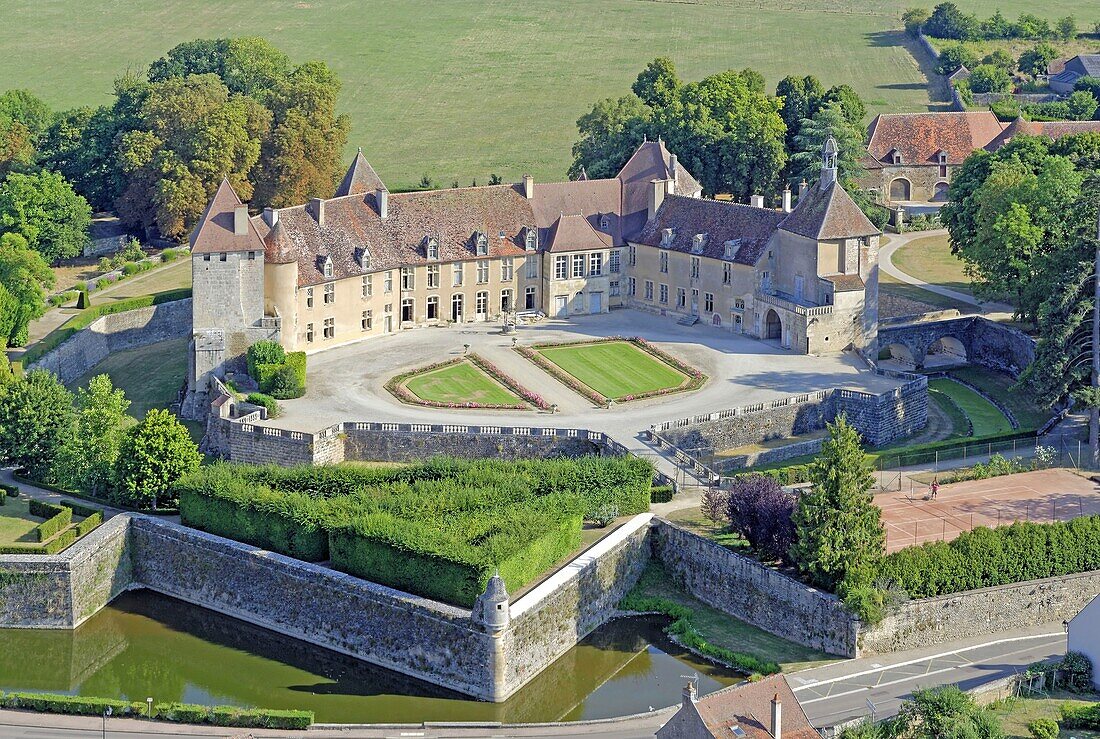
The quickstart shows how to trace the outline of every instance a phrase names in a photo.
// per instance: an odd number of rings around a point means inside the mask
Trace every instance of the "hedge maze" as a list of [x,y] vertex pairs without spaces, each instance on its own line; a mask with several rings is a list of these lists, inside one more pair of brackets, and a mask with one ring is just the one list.
[[404,591],[469,608],[497,571],[511,593],[523,587],[580,546],[583,521],[599,521],[649,510],[653,470],[649,461],[633,457],[587,457],[578,459],[531,460],[517,461],[435,459],[415,466],[393,469],[350,467],[262,467],[221,463],[207,466],[177,483],[182,522],[195,528],[306,561],[327,561],[337,570]]

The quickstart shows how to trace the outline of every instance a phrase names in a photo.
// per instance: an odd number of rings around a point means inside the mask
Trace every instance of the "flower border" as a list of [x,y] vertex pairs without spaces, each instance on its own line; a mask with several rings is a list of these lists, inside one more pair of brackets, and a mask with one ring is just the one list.
[[[385,389],[400,401],[404,403],[426,407],[448,409],[519,410],[528,410],[533,407],[543,410],[549,410],[551,406],[539,395],[528,390],[488,361],[473,352],[464,356],[423,366],[392,377],[385,383]],[[407,380],[419,375],[462,363],[468,362],[478,368],[496,382],[525,401],[517,404],[489,404],[472,402],[464,403],[454,403],[426,400],[408,390],[404,385]]]
[[[582,396],[599,405],[606,405],[609,401],[620,402],[628,402],[695,390],[703,386],[709,378],[697,369],[677,359],[640,337],[611,336],[599,339],[559,342],[550,342],[515,347],[515,351]],[[674,368],[686,376],[684,382],[677,386],[613,398],[603,395],[562,369],[538,351],[543,348],[600,344],[609,342],[626,342]]]

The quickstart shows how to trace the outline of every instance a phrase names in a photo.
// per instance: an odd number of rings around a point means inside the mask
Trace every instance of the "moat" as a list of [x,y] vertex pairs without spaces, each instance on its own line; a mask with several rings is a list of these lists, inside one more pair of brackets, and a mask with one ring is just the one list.
[[127,592],[75,631],[0,629],[0,691],[24,690],[155,701],[308,709],[314,711],[318,722],[364,723],[379,722],[464,721],[532,722],[593,719],[624,715],[679,703],[683,675],[698,673],[701,694],[738,681],[737,675],[694,660],[666,638],[659,620],[644,617],[609,622],[569,651],[508,701],[498,704],[478,702],[438,687],[148,591]]

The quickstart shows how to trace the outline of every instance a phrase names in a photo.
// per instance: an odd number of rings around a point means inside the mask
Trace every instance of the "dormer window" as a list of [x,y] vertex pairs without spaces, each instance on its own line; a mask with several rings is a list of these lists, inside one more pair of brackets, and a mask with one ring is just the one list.
[[697,254],[702,253],[706,243],[708,234],[704,233],[700,233],[693,236],[692,245],[692,253]]
[[333,263],[330,257],[326,256],[323,261],[322,268],[324,276],[327,279],[333,277]]
[[537,238],[537,229],[533,227],[527,227],[525,237],[525,247],[527,251],[533,251],[537,250],[538,241]]
[[498,235],[499,239],[504,240],[506,237],[506,232],[503,229],[499,230]]
[[439,260],[439,249],[437,240],[429,236],[426,240],[426,247],[425,245],[426,256],[428,260]]
[[724,257],[727,259],[733,259],[736,255],[741,245],[741,239],[733,239],[725,242],[724,247]]
[[610,218],[608,214],[604,214],[600,216],[599,226],[600,230],[606,233],[610,233]]
[[674,230],[670,228],[662,229],[661,244],[662,247],[666,247],[671,246],[674,238],[675,234]]
[[479,232],[475,234],[475,251],[478,256],[484,256],[488,254],[488,243],[487,236],[483,233]]
[[371,256],[368,249],[365,247],[358,251],[358,264],[360,268],[365,271],[371,269]]
[[947,153],[942,150],[938,152],[938,160],[940,164],[947,164]]
[[890,159],[893,164],[898,165],[903,164],[903,158],[899,150],[893,149],[890,154]]

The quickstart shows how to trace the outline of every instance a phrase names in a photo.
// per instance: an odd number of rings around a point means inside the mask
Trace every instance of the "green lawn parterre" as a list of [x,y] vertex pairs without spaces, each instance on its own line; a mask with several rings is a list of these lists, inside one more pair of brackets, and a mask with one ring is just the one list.
[[520,398],[506,389],[469,361],[461,361],[450,365],[415,375],[404,382],[404,386],[413,394],[425,401],[446,405],[450,404],[459,405],[475,404],[479,406],[494,405],[521,405]]
[[625,401],[696,387],[706,380],[701,374],[681,364],[682,370],[671,363],[677,361],[638,339],[610,339],[601,341],[537,346],[522,349],[521,353],[548,369],[555,369],[585,387],[593,393],[585,393],[594,399]]
[[30,515],[27,499],[23,498],[14,499],[9,497],[0,508],[0,545],[6,545],[20,543],[34,543],[38,541],[34,533],[35,528],[46,519]]
[[962,411],[970,420],[973,426],[973,436],[977,437],[1011,432],[1013,428],[1007,417],[999,409],[983,396],[963,384],[947,378],[937,378],[929,380],[929,388],[943,393],[956,403]]

